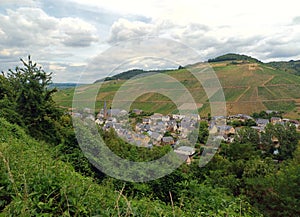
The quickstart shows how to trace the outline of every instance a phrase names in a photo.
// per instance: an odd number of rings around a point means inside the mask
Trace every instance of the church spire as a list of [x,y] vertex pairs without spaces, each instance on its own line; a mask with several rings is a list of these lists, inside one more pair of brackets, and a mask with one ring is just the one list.
[[104,119],[108,118],[107,117],[107,108],[106,99],[104,102],[103,111],[104,115]]

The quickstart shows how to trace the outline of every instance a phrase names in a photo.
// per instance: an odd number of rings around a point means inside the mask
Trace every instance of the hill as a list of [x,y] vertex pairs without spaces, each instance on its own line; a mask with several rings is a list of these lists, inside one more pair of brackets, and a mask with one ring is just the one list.
[[61,89],[65,89],[74,87],[79,86],[84,84],[70,83],[52,83],[50,84],[49,84],[48,88],[52,89],[54,88]]
[[94,83],[97,83],[105,81],[118,80],[126,80],[138,75],[140,75],[146,73],[157,72],[162,73],[168,70],[151,70],[149,71],[141,69],[133,69],[111,76],[112,77],[107,77],[103,79],[96,80]]
[[218,62],[229,61],[233,61],[233,63],[238,63],[239,61],[251,63],[260,63],[262,62],[258,60],[249,56],[245,55],[230,53],[211,59],[209,59],[208,62]]
[[[0,215],[3,216],[176,216],[192,216],[196,215],[200,217],[200,213],[208,213],[204,216],[211,216],[213,213],[216,216],[230,215],[251,216],[259,216],[258,212],[244,200],[238,197],[235,197],[222,189],[201,184],[193,185],[196,190],[182,201],[180,206],[167,204],[156,198],[152,199],[151,193],[137,198],[128,196],[124,193],[125,182],[122,190],[117,191],[110,178],[98,185],[92,178],[83,176],[75,171],[71,165],[60,160],[56,148],[45,143],[36,141],[25,133],[19,126],[8,123],[5,119],[0,118],[0,181],[1,185],[0,190]],[[147,191],[146,185],[140,184],[139,190],[143,191]]]
[[294,74],[299,75],[300,75],[300,60],[295,61],[293,60],[289,61],[285,61],[275,62],[270,62],[266,64],[279,70],[280,70]]
[[[250,114],[264,110],[271,110],[284,111],[286,116],[292,118],[299,118],[300,110],[300,98],[299,94],[300,88],[300,77],[280,69],[272,67],[268,64],[263,63],[258,60],[242,55],[238,55],[228,54],[215,59],[209,63],[216,73],[223,88],[227,104],[227,110],[228,114],[232,114],[243,113]],[[202,116],[206,116],[210,111],[208,99],[202,87],[192,74],[186,68],[182,68],[177,70],[169,70],[162,72],[171,76],[181,82],[190,92],[198,104],[199,112]],[[166,97],[156,93],[150,93],[139,96],[132,105],[132,108],[139,108],[149,112],[153,111],[167,114],[168,113],[176,112],[176,106]],[[105,100],[109,105],[116,92],[126,80],[121,80],[108,81],[103,83],[98,95],[96,105],[96,109],[102,108]],[[72,102],[74,89],[66,89],[57,93],[54,98],[61,106],[68,107],[72,107]],[[81,86],[82,91],[86,91],[98,88],[98,84]],[[82,99],[88,101],[93,99]]]

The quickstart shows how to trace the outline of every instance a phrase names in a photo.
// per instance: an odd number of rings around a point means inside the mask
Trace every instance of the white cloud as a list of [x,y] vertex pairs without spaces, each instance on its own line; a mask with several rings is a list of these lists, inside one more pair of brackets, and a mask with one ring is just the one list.
[[116,22],[112,25],[108,41],[112,43],[120,41],[127,40],[140,37],[148,36],[152,35],[153,37],[155,32],[156,27],[155,25],[138,21],[135,21],[131,22],[123,18],[121,18]]
[[96,28],[92,25],[78,18],[61,18],[59,22],[58,28],[60,31],[60,35],[62,35],[62,43],[67,46],[81,47],[90,46],[92,42],[96,42],[99,40],[96,34]]
[[40,46],[46,46],[62,44],[69,46],[90,46],[92,42],[94,42],[98,40],[95,27],[79,18],[57,18],[49,16],[41,8],[19,8],[16,10],[7,9],[7,15],[0,14],[0,27],[2,31],[7,37],[4,37],[0,45],[8,45],[13,47]]
[[[96,56],[115,43],[141,37],[157,36],[175,40],[198,51],[200,56],[200,60],[205,60],[229,52],[236,52],[248,54],[266,61],[276,59],[295,59],[300,58],[298,53],[300,33],[299,24],[299,1],[291,0],[272,2],[257,0],[249,2],[243,2],[235,0],[222,1],[216,0],[205,1],[185,0],[149,0],[145,1],[137,0],[122,1],[118,0],[68,0],[64,1],[28,0],[2,0],[0,4],[0,60],[1,64],[15,61],[29,54],[49,64],[65,67],[64,72],[57,73],[57,80],[74,78],[74,72],[78,73],[92,56]],[[115,53],[111,61],[107,61],[102,64],[113,64],[113,60],[120,58],[120,54]],[[159,54],[169,56],[163,52],[164,45],[152,47],[159,50]],[[143,54],[138,49],[137,53]],[[131,50],[137,48],[133,46]]]

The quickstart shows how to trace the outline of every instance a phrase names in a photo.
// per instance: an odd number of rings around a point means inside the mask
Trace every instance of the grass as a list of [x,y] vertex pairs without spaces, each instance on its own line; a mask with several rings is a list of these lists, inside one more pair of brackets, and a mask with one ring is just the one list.
[[295,109],[296,107],[295,102],[293,101],[283,101],[279,102],[264,102],[264,104],[267,108],[267,109],[271,110],[282,111],[289,112]]
[[[248,114],[272,107],[277,107],[281,100],[286,101],[287,99],[294,100],[300,99],[300,77],[289,73],[271,68],[263,64],[238,64],[234,65],[223,62],[211,64],[222,85],[225,96],[228,106],[229,112],[248,113]],[[165,74],[170,76],[182,84],[191,94],[195,102],[204,104],[203,108],[200,110],[200,114],[209,112],[209,105],[206,105],[208,101],[206,93],[197,79],[186,69],[166,71]],[[159,112],[165,114],[169,113],[174,107],[174,103],[159,94],[149,93],[141,96],[131,105],[146,111]],[[119,80],[117,81],[111,81],[103,83],[100,89],[97,97],[96,108],[100,109],[105,99],[109,103],[113,100],[116,92],[126,81]],[[60,91],[54,95],[54,99],[60,105],[66,107],[71,107],[72,103],[74,88],[71,88]],[[86,85],[79,88],[80,92],[76,98],[83,101],[95,100],[88,94],[97,91],[98,85]],[[172,91],[174,97],[182,95],[182,91],[175,88],[174,81],[161,84],[149,84],[154,90],[163,89]],[[291,107],[282,105],[284,111],[289,112]],[[277,102],[273,106],[270,100]]]
[[184,216],[183,210],[175,206],[173,207],[161,203],[161,201],[145,197],[137,199],[133,198],[128,198],[122,191],[115,191],[111,180],[104,180],[101,184],[96,184],[95,180],[85,177],[74,171],[74,169],[71,165],[60,160],[57,150],[54,147],[43,142],[39,142],[26,135],[24,131],[19,127],[8,123],[4,119],[0,118],[0,164],[1,202],[0,204],[1,212],[0,216],[172,216],[174,209],[179,216]]

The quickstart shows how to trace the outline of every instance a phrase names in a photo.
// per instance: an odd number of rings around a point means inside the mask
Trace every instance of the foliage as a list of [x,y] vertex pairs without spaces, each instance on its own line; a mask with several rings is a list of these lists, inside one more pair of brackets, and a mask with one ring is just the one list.
[[[47,73],[40,67],[38,67],[36,63],[33,63],[29,55],[27,63],[22,58],[21,61],[24,67],[16,67],[15,70],[8,70],[5,76],[1,76],[1,83],[5,83],[2,87],[5,97],[2,93],[2,104],[6,100],[5,106],[3,106],[12,112],[1,112],[2,116],[10,120],[12,117],[16,120],[14,122],[26,126],[26,127],[31,135],[37,138],[42,139],[56,143],[59,143],[59,138],[61,138],[59,130],[59,120],[62,114],[61,110],[57,108],[52,98],[52,95],[57,89],[48,90],[47,87],[51,82],[51,73]],[[15,112],[19,115],[12,116]]]
[[[263,148],[267,153],[272,154],[276,148],[279,152],[276,158],[279,160],[285,160],[293,157],[293,153],[296,149],[298,144],[299,139],[299,135],[296,131],[296,127],[295,126],[291,124],[287,124],[283,125],[279,124],[271,125],[273,124],[268,124],[265,130],[265,133],[262,134],[262,142]],[[275,147],[274,142],[275,138],[278,142],[279,147]]]
[[296,61],[292,60],[287,62],[286,61],[276,62],[270,62],[266,64],[277,69],[288,72],[293,74],[300,75],[300,61],[298,60]]
[[211,59],[208,60],[208,62],[213,62],[230,61],[247,61],[252,62],[259,63],[260,61],[256,59],[249,56],[237,54],[232,53],[228,53],[230,54],[227,54]]
[[[103,216],[172,216],[173,210],[171,207],[157,201],[146,198],[139,200],[133,198],[130,200],[121,192],[115,192],[110,182],[105,182],[101,186],[94,183],[91,178],[86,178],[75,172],[71,166],[57,159],[57,152],[53,148],[32,139],[25,134],[20,128],[15,125],[8,124],[5,120],[0,119],[0,128],[1,132],[0,137],[0,159],[1,157],[0,176],[1,189],[0,198],[0,207],[5,216],[92,216],[96,215]],[[174,211],[180,215],[181,210],[174,206]]]
[[199,130],[198,141],[199,142],[203,144],[205,144],[209,135],[208,126],[207,122],[203,121],[201,121],[199,126]]
[[269,113],[266,112],[266,111],[262,111],[258,113],[256,112],[252,114],[252,117],[256,119],[258,118],[267,119],[271,119],[273,117],[278,117],[282,118],[282,113],[283,113],[282,111],[278,112],[277,111],[273,111]]
[[[300,160],[299,135],[293,125],[268,125],[261,135],[249,127],[245,127],[238,131],[235,142],[230,144],[223,144],[206,167],[200,168],[195,158],[190,165],[184,164],[167,176],[145,183],[124,182],[107,176],[93,167],[84,156],[76,140],[71,117],[57,108],[51,97],[54,90],[48,90],[47,86],[51,81],[51,76],[35,64],[29,58],[28,63],[22,60],[23,66],[0,76],[0,210],[4,216],[167,216],[299,216],[300,180],[299,164]],[[158,158],[173,150],[168,146],[146,149],[128,144],[116,136],[113,130],[106,132],[99,129],[108,147],[116,154],[131,161],[150,161]],[[206,122],[200,122],[198,142],[205,143],[208,133]],[[84,140],[91,141],[95,139],[85,131],[81,131]],[[269,118],[266,113],[257,113],[258,117]],[[253,122],[244,122],[244,126],[251,126]],[[276,138],[280,146],[273,146]],[[274,154],[274,149],[278,149],[279,155]],[[102,151],[93,147],[92,151]],[[152,168],[157,170],[162,168]]]

